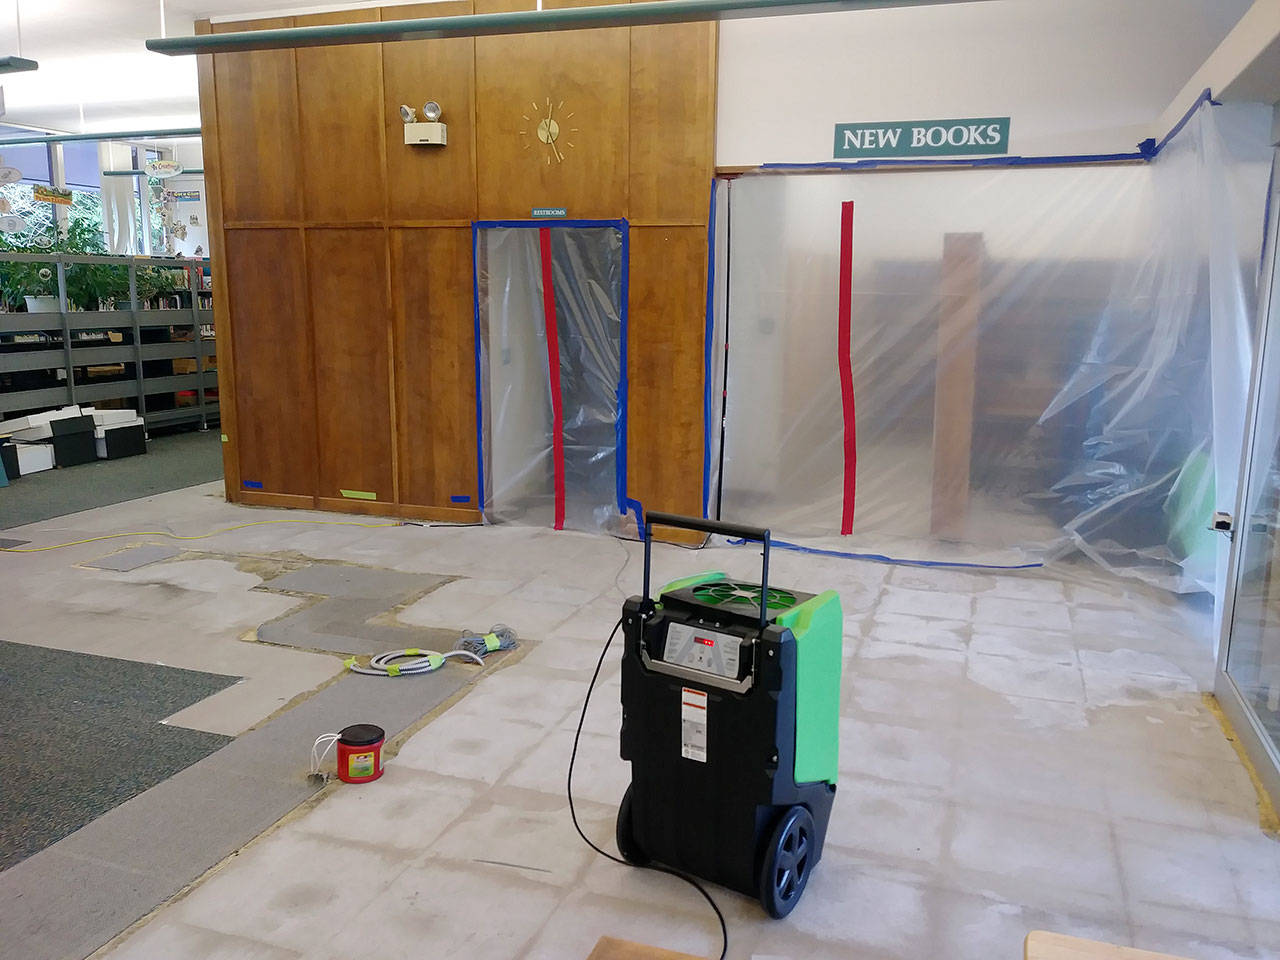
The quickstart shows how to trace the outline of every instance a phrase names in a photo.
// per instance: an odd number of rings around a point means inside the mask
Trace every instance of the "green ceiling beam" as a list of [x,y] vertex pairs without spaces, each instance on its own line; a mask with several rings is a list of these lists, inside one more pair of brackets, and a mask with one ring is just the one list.
[[0,149],[10,145],[58,143],[80,141],[121,141],[165,139],[200,136],[201,131],[200,127],[171,129],[74,134],[45,134],[5,139],[0,139]]
[[599,28],[758,18],[802,14],[935,5],[948,0],[648,0],[644,2],[543,10],[531,10],[390,21],[336,24],[151,39],[145,42],[150,51],[171,55],[179,55],[444,38],[503,35]]

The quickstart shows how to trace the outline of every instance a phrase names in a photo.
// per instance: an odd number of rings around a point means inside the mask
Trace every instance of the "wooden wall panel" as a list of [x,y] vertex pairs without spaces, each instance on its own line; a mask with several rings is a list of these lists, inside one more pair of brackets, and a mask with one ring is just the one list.
[[[297,82],[293,50],[221,54],[213,57],[217,91],[216,112],[202,116],[217,116],[218,138],[228,152],[222,165],[230,174],[221,180],[223,218],[230,222],[295,220],[301,215],[299,133]],[[232,24],[218,24],[211,27],[213,33],[294,26],[294,18],[279,18]]]
[[390,374],[391,311],[387,289],[386,231],[379,229],[313,229],[306,231],[310,304],[314,339],[319,459],[318,497],[341,498],[343,490],[373,493],[378,501],[395,501]]
[[[303,156],[303,191],[305,215],[309,222],[356,221],[378,221],[385,215],[385,166],[381,44],[360,44],[341,46],[300,48],[296,51],[300,116],[300,145]],[[378,20],[377,9],[296,17],[297,26]]]
[[[474,508],[477,479],[476,461],[473,296],[471,277],[472,245],[470,228],[395,229],[391,236],[397,353],[400,495],[402,503],[458,509]],[[454,495],[472,497],[469,504],[452,503]]]
[[[224,492],[228,500],[235,500],[241,488],[240,479],[234,367],[234,346],[227,303],[229,289],[223,227],[223,179],[220,170],[216,88],[213,57],[209,55],[197,56],[197,70],[202,128],[205,174],[206,217],[209,241],[215,334],[220,358],[217,368],[220,403],[219,410],[222,444]],[[207,35],[213,31],[207,19],[194,24],[196,35]]]
[[715,22],[632,28],[630,35],[631,88],[630,95],[630,151],[629,214],[633,223],[705,223],[708,216],[710,185],[714,172],[714,149],[717,29]]
[[[712,166],[716,29],[706,24],[299,49],[289,52],[220,55],[200,68],[207,143],[213,147],[210,213],[217,292],[222,382],[231,441],[225,458],[229,498],[255,502],[448,519],[471,519],[475,505],[452,503],[454,496],[475,494],[470,219],[527,218],[533,206],[562,206],[575,218],[628,217],[633,221],[630,306],[631,492],[650,506],[694,513],[700,509],[702,458],[701,384],[707,201]],[[528,0],[445,0],[433,3],[217,26],[218,31],[528,8]],[[404,146],[398,105],[440,100],[451,142],[443,149]],[[560,129],[555,152],[536,137],[549,103]],[[280,331],[249,326],[246,317],[283,315]],[[342,490],[374,492],[378,500],[342,499]],[[547,7],[595,3],[600,0],[545,0]],[[237,478],[263,481],[263,491],[245,490]]]
[[[612,218],[627,215],[627,190],[629,69],[629,31],[625,28],[476,38],[477,113],[479,214],[482,219],[528,218],[533,206],[565,207],[570,218]],[[561,130],[554,151],[537,138],[537,125],[549,110]],[[528,8],[527,0],[476,0],[476,13]],[[599,0],[547,0],[546,7],[593,5]]]
[[[474,98],[474,42],[473,38],[390,43],[383,46],[384,93],[382,102],[387,154],[387,216],[393,220],[473,220],[476,212]],[[411,105],[421,118],[421,105],[430,98],[441,104],[449,141],[445,147],[405,146],[399,104]],[[381,12],[383,20],[471,14],[472,0],[443,0],[434,3],[384,8]]]
[[238,450],[241,485],[268,493],[314,496],[316,491],[317,448],[316,441],[316,386],[312,360],[312,334],[306,307],[306,271],[301,233],[295,229],[246,229],[226,231],[226,272],[231,279],[229,299],[230,330],[235,348],[235,392],[221,394],[223,404],[235,403],[235,439]]
[[648,509],[700,516],[703,457],[703,349],[705,306],[706,232],[702,226],[686,227],[633,227],[630,232],[631,253],[628,344],[629,360],[628,488],[630,496],[640,499]]

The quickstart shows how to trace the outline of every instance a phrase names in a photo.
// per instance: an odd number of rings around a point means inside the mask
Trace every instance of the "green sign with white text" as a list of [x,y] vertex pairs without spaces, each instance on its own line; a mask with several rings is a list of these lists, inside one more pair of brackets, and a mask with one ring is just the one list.
[[1004,154],[1008,149],[1010,118],[990,118],[912,121],[893,121],[877,123],[843,123],[835,125],[834,159],[852,159],[898,157],[932,157]]

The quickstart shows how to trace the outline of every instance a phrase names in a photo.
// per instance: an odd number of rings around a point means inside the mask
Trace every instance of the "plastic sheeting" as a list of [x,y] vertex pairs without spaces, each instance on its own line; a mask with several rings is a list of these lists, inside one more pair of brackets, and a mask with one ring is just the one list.
[[855,201],[850,330],[856,457],[853,534],[822,545],[939,560],[1009,563],[1082,551],[1098,563],[1182,590],[1211,585],[1219,547],[1205,528],[1214,509],[1232,509],[1247,391],[1256,283],[1270,157],[1268,108],[1204,106],[1151,163],[1050,167],[943,169],[835,175],[767,175],[732,181],[728,209],[728,305],[716,315],[730,337],[722,474],[714,477],[712,513],[800,537],[830,537],[840,531],[844,481],[844,421],[837,355],[838,269],[841,203]]
[[[476,280],[484,517],[491,521],[556,526],[558,486],[565,528],[612,531],[620,528],[624,497],[625,387],[621,377],[625,292],[625,226],[478,226],[476,233]],[[555,335],[549,344],[542,237],[548,236]],[[559,360],[552,378],[551,358]]]

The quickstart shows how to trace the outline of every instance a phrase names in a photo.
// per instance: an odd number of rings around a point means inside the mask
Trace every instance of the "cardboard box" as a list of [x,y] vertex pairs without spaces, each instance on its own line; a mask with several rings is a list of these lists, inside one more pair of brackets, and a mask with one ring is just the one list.
[[144,423],[140,417],[133,423],[96,427],[94,433],[96,454],[99,459],[117,459],[146,453],[146,436]]
[[193,374],[197,372],[197,360],[194,358],[176,358],[172,360],[173,368],[174,375]]
[[75,418],[82,415],[80,406],[69,406],[7,421],[0,423],[0,434],[12,435],[15,439],[36,441],[49,439],[53,434],[50,424],[55,420]]
[[23,443],[16,445],[18,472],[19,476],[24,476],[30,474],[52,469],[54,465],[54,449],[52,443]]
[[114,426],[142,422],[133,409],[95,409],[93,415],[95,427],[95,433],[98,428],[105,426]]
[[52,441],[56,466],[62,468],[92,462],[97,459],[93,433],[94,427],[94,420],[92,416],[78,416],[76,417],[55,419],[49,423],[53,432]]

